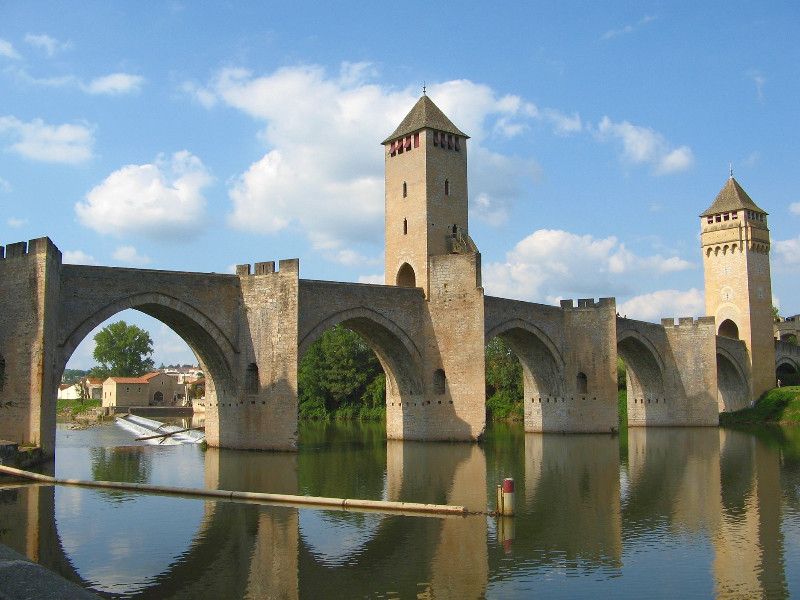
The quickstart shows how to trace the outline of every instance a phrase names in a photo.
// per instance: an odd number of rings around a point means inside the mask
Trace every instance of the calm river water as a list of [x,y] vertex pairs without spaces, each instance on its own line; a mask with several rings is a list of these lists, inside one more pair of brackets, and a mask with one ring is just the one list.
[[134,445],[133,435],[115,424],[82,431],[59,428],[55,474],[64,477],[323,496],[457,504],[476,510],[494,510],[495,486],[505,477],[515,477],[518,515],[512,519],[479,516],[439,518],[325,511],[48,486],[0,486],[0,541],[67,577],[110,598],[274,598],[499,599],[522,598],[800,598],[800,428],[714,429],[632,429],[617,436],[524,434],[519,427],[492,425],[483,445],[386,442],[382,426],[310,424],[300,428],[301,449],[297,454],[202,450],[196,445]]

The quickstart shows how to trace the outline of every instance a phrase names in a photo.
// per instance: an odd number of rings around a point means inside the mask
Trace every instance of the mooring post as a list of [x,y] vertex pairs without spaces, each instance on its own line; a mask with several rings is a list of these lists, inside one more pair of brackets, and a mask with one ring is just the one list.
[[514,486],[514,482],[513,478],[505,478],[502,485],[497,486],[497,513],[504,516],[514,516],[514,507],[515,501]]

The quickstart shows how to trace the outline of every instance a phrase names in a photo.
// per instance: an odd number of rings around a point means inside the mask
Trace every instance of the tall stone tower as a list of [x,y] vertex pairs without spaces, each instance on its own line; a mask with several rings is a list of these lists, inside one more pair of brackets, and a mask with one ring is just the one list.
[[385,150],[385,284],[423,288],[427,298],[430,292],[430,257],[456,253],[478,253],[468,234],[467,136],[452,123],[427,95],[423,95],[396,129],[383,143]]
[[770,241],[767,225],[767,213],[757,206],[734,178],[731,171],[731,176],[711,206],[701,214],[701,240],[704,262],[706,313],[715,317],[718,335],[744,340],[749,354],[751,365],[751,394],[755,400],[765,391],[773,387],[775,378],[771,282],[769,257]]

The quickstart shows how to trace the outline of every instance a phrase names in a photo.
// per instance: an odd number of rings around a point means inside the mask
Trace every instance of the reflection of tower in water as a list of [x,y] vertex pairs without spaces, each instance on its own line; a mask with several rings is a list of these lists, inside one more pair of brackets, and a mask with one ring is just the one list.
[[752,435],[720,428],[721,459],[720,464],[722,487],[720,512],[722,516],[714,540],[715,552],[714,569],[716,580],[715,592],[723,598],[788,598],[784,559],[784,540],[781,528],[781,512],[782,494],[780,480],[780,457],[778,448],[756,439]]
[[[618,437],[591,434],[571,436],[555,434],[526,433],[525,438],[525,492],[526,512],[534,514],[535,535],[545,552],[551,551],[556,555],[564,554],[568,559],[597,565],[620,566],[622,551],[622,529],[620,505],[619,446]],[[518,493],[517,512],[521,513],[521,500]]]

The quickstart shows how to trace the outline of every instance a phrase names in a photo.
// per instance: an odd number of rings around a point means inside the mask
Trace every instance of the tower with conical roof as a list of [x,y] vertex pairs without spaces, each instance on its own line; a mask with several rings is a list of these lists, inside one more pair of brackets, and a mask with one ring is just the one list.
[[391,135],[382,142],[385,152],[385,284],[423,288],[427,298],[430,292],[430,257],[456,253],[476,253],[477,250],[468,235],[467,136],[452,123],[427,95],[423,95]]
[[710,207],[701,214],[701,240],[704,262],[706,313],[715,317],[718,335],[744,340],[750,357],[751,394],[754,400],[774,385],[774,349],[771,282],[769,257],[770,243],[766,212],[757,206],[734,178],[731,171],[731,176]]

